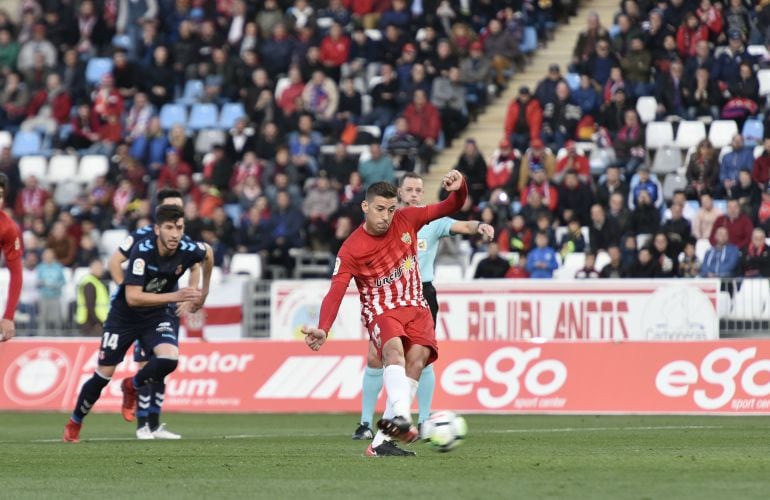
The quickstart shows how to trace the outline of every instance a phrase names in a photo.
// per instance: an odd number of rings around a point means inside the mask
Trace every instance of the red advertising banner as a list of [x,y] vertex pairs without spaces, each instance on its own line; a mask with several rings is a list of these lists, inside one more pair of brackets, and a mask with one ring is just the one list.
[[[435,409],[451,409],[463,412],[605,413],[693,413],[770,414],[770,340],[725,340],[697,342],[516,342],[447,341],[441,344],[441,354],[436,366]],[[184,342],[178,370],[168,379],[165,410],[197,412],[359,412],[361,380],[365,362],[366,343],[361,341],[331,341],[315,354],[302,343],[265,340],[215,343],[192,341]],[[16,339],[0,345],[0,410],[71,410],[81,384],[93,373],[97,358],[97,340],[52,340]],[[130,362],[122,364],[96,407],[96,411],[119,411],[121,378],[134,373],[136,367]]]

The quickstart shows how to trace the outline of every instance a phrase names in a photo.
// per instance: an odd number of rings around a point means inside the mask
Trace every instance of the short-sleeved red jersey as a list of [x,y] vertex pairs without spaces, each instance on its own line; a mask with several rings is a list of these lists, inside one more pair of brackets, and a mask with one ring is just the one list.
[[363,225],[358,227],[343,244],[337,256],[331,286],[322,304],[318,327],[328,333],[336,317],[343,296],[351,278],[355,280],[360,295],[362,318],[367,328],[376,317],[386,311],[400,307],[427,307],[422,290],[422,282],[418,268],[417,249],[417,231],[425,224],[438,218],[453,214],[461,208],[467,195],[467,187],[464,180],[461,189],[453,193],[441,203],[420,207],[407,207],[396,210],[391,225],[385,234],[377,236],[367,233]]

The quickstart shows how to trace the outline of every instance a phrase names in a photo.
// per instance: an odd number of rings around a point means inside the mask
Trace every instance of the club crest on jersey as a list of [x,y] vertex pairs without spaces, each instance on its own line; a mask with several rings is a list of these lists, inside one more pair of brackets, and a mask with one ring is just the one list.
[[405,244],[410,245],[412,242],[411,236],[408,232],[404,232],[401,238],[401,239]]

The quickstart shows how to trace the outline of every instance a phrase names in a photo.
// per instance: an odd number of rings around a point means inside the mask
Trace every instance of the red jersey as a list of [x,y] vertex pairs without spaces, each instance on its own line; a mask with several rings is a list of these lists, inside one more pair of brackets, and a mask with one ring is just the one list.
[[391,225],[385,234],[377,236],[366,233],[363,225],[358,227],[343,244],[337,256],[330,288],[322,303],[318,327],[328,333],[336,317],[341,302],[351,278],[355,280],[360,295],[362,318],[368,328],[377,317],[386,311],[402,307],[428,307],[423,295],[421,278],[418,267],[417,248],[417,231],[428,222],[457,212],[462,206],[467,196],[467,187],[464,180],[461,189],[453,193],[441,203],[420,207],[407,207],[396,210]]
[[3,319],[13,320],[14,314],[18,303],[22,285],[22,268],[21,259],[23,251],[20,231],[16,223],[4,212],[0,209],[0,249],[5,257],[6,263],[10,273],[10,280],[5,311],[3,315]]

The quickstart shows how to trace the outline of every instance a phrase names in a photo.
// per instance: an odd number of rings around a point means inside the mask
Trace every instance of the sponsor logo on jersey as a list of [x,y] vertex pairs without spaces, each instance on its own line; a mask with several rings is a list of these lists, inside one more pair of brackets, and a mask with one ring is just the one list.
[[129,235],[123,241],[120,245],[120,249],[126,252],[130,251],[132,247],[134,242],[134,238],[133,237]]
[[408,256],[403,260],[401,264],[401,268],[405,274],[408,273],[413,270],[416,266],[416,260],[414,256]]
[[145,262],[143,259],[139,258],[134,261],[132,268],[132,273],[135,275],[139,276],[143,276],[145,273]]
[[334,277],[338,272],[340,268],[341,262],[340,258],[338,256],[335,261],[335,263],[332,276],[333,275]]
[[166,285],[169,279],[165,278],[159,278],[155,277],[145,287],[145,291],[149,293],[160,293]]
[[412,242],[411,236],[408,232],[404,232],[401,238],[401,239],[405,244],[410,245]]
[[378,287],[380,287],[388,285],[399,279],[403,273],[401,265],[391,272],[388,276],[382,277],[376,279],[375,284]]

